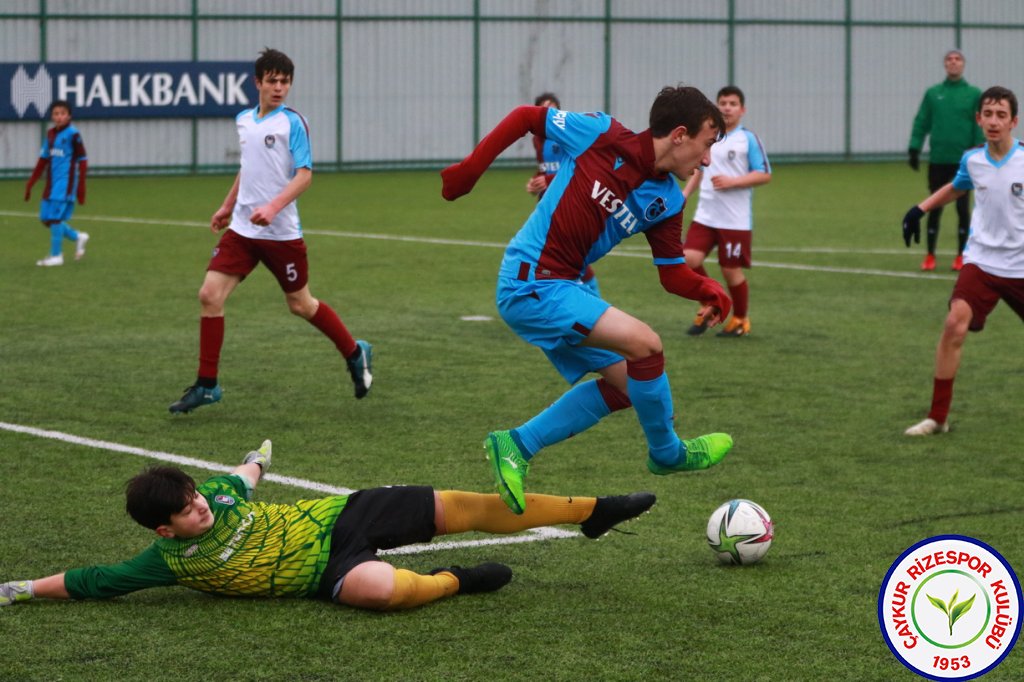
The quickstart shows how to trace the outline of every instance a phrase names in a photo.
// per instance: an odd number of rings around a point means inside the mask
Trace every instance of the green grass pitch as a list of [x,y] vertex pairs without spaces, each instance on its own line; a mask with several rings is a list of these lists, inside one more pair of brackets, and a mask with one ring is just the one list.
[[[695,305],[662,292],[643,237],[628,240],[596,266],[605,298],[649,323],[662,337],[682,435],[724,430],[737,444],[722,465],[701,474],[654,477],[646,473],[643,435],[632,412],[614,414],[595,428],[539,454],[527,482],[530,491],[587,496],[650,489],[660,497],[651,514],[596,543],[580,537],[392,556],[393,563],[416,570],[495,559],[513,566],[515,579],[499,593],[451,599],[410,612],[381,615],[305,601],[220,600],[179,588],[153,590],[106,602],[39,602],[0,611],[0,680],[373,680],[912,680],[881,638],[876,617],[877,591],[890,564],[910,545],[932,535],[958,532],[990,543],[1022,572],[1021,393],[1024,388],[1020,321],[1002,304],[966,346],[947,436],[908,440],[901,431],[924,416],[930,400],[933,355],[951,290],[955,216],[946,212],[936,274],[917,272],[924,246],[904,250],[898,224],[905,209],[925,195],[925,178],[901,165],[780,165],[771,184],[756,191],[750,338],[685,337]],[[198,287],[215,238],[204,228],[231,183],[227,176],[96,178],[71,224],[92,234],[86,259],[57,268],[36,268],[49,243],[19,182],[0,182],[0,421],[231,465],[267,437],[274,439],[275,473],[351,488],[403,483],[491,491],[481,443],[488,430],[516,426],[555,399],[566,387],[539,352],[516,338],[495,315],[492,290],[503,247],[533,206],[523,188],[529,170],[489,172],[472,194],[451,205],[440,198],[436,172],[318,175],[300,204],[310,255],[312,293],[334,306],[354,334],[375,344],[375,383],[370,397],[357,403],[338,353],[312,326],[290,315],[270,273],[259,269],[228,300],[221,403],[175,419],[166,408],[194,378],[198,341]],[[137,456],[0,429],[0,581],[49,575],[69,567],[127,559],[151,541],[123,512],[123,483],[147,462]],[[715,506],[734,497],[752,498],[774,515],[778,536],[765,561],[750,568],[720,567],[706,546],[703,527]],[[316,494],[269,481],[257,493],[258,499],[287,502]],[[987,679],[1024,679],[1024,658],[1016,650]]]

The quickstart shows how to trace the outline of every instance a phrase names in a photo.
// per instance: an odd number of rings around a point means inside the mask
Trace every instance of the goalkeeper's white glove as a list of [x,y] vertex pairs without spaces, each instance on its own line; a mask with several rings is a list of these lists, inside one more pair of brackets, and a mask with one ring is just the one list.
[[33,585],[33,581],[29,580],[25,581],[13,581],[0,584],[0,607],[12,605],[16,603],[31,600],[34,596]]
[[272,440],[266,439],[258,450],[250,451],[243,460],[243,464],[255,463],[260,466],[260,480],[271,466]]

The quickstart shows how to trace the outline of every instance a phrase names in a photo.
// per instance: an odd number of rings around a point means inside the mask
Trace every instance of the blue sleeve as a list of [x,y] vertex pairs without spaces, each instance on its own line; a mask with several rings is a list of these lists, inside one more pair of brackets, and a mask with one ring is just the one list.
[[982,150],[972,149],[965,153],[962,157],[956,174],[952,182],[954,189],[962,191],[970,191],[974,188],[973,182],[969,174],[967,164],[967,160],[970,155],[974,153],[978,153]]
[[771,167],[762,144],[758,137],[751,131],[745,130],[748,140],[748,162],[750,171],[759,171],[767,173],[771,173]]
[[312,169],[312,161],[309,138],[308,125],[305,119],[295,111],[287,111],[291,125],[289,143],[289,148],[293,156],[295,169],[304,168]]
[[611,125],[611,117],[603,113],[579,113],[553,109],[549,109],[546,120],[545,137],[558,142],[569,156],[577,157],[589,148],[599,136],[607,131]]

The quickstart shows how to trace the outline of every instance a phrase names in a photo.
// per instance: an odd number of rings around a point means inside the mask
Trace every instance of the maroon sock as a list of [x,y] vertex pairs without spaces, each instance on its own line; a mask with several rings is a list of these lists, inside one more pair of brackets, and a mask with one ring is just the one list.
[[701,265],[694,267],[691,266],[691,270],[700,275],[705,277],[709,276],[702,263]]
[[954,378],[946,379],[940,379],[935,377],[933,387],[933,395],[931,407],[928,417],[941,424],[945,423],[947,420],[952,398]]
[[331,307],[324,302],[320,300],[317,313],[308,321],[331,340],[346,359],[352,356],[357,352],[356,342],[339,317]]
[[224,339],[225,325],[225,320],[223,316],[216,317],[200,317],[200,344],[198,377],[215,380],[218,374],[219,358]]
[[603,378],[597,380],[597,386],[602,397],[611,412],[614,412],[631,407],[632,403],[628,395],[616,388],[605,379]]
[[733,303],[733,314],[735,317],[746,318],[748,314],[749,296],[748,282],[745,279],[742,283],[736,286],[729,285],[729,290]]
[[656,379],[664,373],[664,366],[665,364],[663,352],[659,352],[648,357],[633,361],[627,361],[627,373],[630,378],[640,381],[650,381]]

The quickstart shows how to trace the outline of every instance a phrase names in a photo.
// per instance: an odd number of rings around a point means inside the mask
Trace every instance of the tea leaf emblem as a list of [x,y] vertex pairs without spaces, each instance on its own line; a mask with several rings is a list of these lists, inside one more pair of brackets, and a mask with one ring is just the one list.
[[932,605],[941,610],[947,615],[949,633],[951,637],[953,626],[973,605],[977,594],[973,595],[967,600],[957,603],[957,599],[959,595],[958,589],[951,598],[948,605],[940,599],[927,594],[926,595]]

